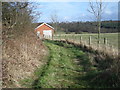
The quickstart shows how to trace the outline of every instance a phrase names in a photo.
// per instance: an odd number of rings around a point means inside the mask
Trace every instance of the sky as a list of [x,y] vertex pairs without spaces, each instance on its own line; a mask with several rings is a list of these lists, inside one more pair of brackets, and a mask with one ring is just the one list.
[[[35,10],[36,10],[36,11],[41,13],[40,17],[37,20],[37,22],[47,22],[45,23],[51,22],[51,15],[55,15],[56,13],[58,21],[61,22],[65,22],[80,21],[95,21],[95,19],[94,15],[93,15],[89,12],[86,10],[89,9],[89,2],[39,2],[38,1],[39,5],[38,4]],[[118,3],[116,2],[104,2],[104,4],[105,8],[103,13],[102,16],[102,20],[118,20]]]

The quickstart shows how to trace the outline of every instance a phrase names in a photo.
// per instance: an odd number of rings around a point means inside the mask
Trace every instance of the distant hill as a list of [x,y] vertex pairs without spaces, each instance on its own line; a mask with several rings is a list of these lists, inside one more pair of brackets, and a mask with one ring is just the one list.
[[101,26],[105,28],[111,28],[115,29],[118,28],[118,23],[120,23],[120,21],[103,21]]

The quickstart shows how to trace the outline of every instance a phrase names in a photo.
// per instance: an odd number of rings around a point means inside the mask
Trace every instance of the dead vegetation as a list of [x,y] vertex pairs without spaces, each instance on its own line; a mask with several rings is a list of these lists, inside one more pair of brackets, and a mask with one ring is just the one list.
[[38,39],[37,38],[35,34],[31,32],[29,32],[17,38],[5,40],[5,43],[3,45],[3,50],[2,55],[3,53],[3,58],[2,62],[3,61],[2,65],[3,71],[3,87],[22,87],[19,83],[19,81],[23,79],[31,76],[38,66],[40,66],[42,63],[43,55],[44,57],[47,53],[47,52],[44,46],[40,40]]
[[[20,85],[20,80],[24,79],[28,77],[31,77],[33,73],[37,68],[39,66],[42,64],[43,58],[47,53],[47,52],[43,44],[42,43],[36,36],[33,32],[35,27],[32,22],[35,20],[31,14],[32,12],[33,14],[34,8],[32,5],[32,3],[26,2],[2,2],[2,28],[3,26],[2,35],[2,71],[3,69],[2,74],[3,86],[4,88],[8,88],[13,87],[11,88],[24,87]],[[28,6],[31,5],[31,7]],[[35,11],[34,14],[36,14]]]

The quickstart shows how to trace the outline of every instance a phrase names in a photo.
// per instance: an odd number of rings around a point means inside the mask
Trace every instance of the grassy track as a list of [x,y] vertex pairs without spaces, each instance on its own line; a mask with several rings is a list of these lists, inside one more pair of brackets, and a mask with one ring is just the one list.
[[[91,52],[91,53],[82,49],[82,48],[65,43],[57,41],[44,41],[44,44],[48,47],[49,51],[49,55],[45,57],[44,64],[44,65],[36,70],[34,77],[32,78],[25,79],[25,80],[21,82],[23,86],[36,89],[45,88],[103,88],[116,87],[120,87],[118,79],[113,72],[111,75],[110,72],[104,72],[107,67],[109,67],[109,65],[113,64],[112,62],[110,63],[111,60],[108,56],[105,60],[105,58],[100,58],[99,55]],[[97,64],[95,60],[99,60]],[[98,66],[95,66],[96,65]]]
[[96,68],[92,66],[90,61],[86,53],[82,51],[78,48],[74,47],[74,46],[63,43],[51,41],[44,41],[45,45],[49,48],[50,52],[50,54],[49,59],[47,64],[43,70],[43,72],[40,76],[36,82],[34,82],[34,88],[80,88],[97,87],[105,87],[105,83],[103,81],[102,83],[104,84],[100,85],[101,80],[100,82],[98,81],[94,83],[91,82],[91,81],[100,71],[99,72]]

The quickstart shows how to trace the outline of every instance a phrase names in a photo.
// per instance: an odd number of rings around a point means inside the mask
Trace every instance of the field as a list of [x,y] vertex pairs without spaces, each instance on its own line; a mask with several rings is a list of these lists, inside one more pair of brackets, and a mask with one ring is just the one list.
[[[86,43],[87,45],[89,42],[89,38],[91,35],[91,44],[97,46],[97,41],[98,41],[97,37],[99,37],[97,35],[99,34],[58,34],[54,36],[54,39],[65,39],[72,40],[79,43],[80,41],[80,35],[82,38],[82,42]],[[118,46],[119,42],[118,44],[118,39],[119,33],[102,33],[101,36],[100,41],[100,45],[103,46],[104,44],[104,39],[105,37],[107,42],[105,46],[106,46],[106,45],[115,49],[116,49],[120,48]]]
[[[49,55],[46,63],[42,69],[41,68],[36,71],[36,80],[32,80],[34,79],[32,77],[31,80],[27,80],[24,84],[28,83],[29,87],[37,89],[44,88],[104,88],[115,87],[119,87],[119,86],[115,75],[114,77],[114,72],[112,75],[105,71],[105,69],[109,67],[110,64],[111,66],[111,60],[110,58],[105,59],[102,58],[103,61],[98,63],[95,62],[96,57],[101,61],[99,57],[99,55],[90,53],[82,50],[82,48],[76,47],[74,45],[61,42],[57,41],[53,41],[45,40],[44,43],[48,48],[49,50]],[[92,56],[95,55],[96,55],[95,58]],[[112,79],[112,83],[111,81]],[[117,84],[118,86],[116,86]]]

